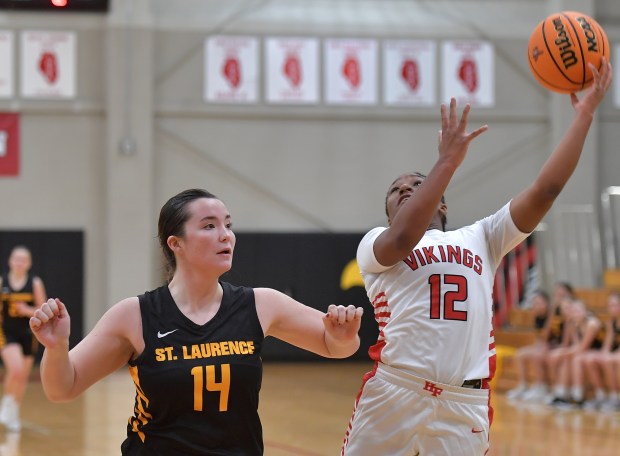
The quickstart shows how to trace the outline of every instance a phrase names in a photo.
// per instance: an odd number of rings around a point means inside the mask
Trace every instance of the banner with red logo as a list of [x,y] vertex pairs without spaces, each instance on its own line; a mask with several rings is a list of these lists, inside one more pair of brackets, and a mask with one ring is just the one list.
[[490,107],[494,105],[494,51],[491,43],[479,41],[447,41],[442,43],[442,102],[448,103],[453,96],[459,104],[468,103],[473,105]]
[[383,55],[384,59],[383,72],[383,90],[384,104],[389,105],[414,106],[430,106],[436,104],[436,61],[437,47],[435,41],[425,40],[388,40],[383,43]]
[[14,35],[12,31],[4,30],[0,30],[0,98],[10,98],[14,96],[14,79],[13,75],[14,71]]
[[213,36],[205,40],[205,61],[204,98],[210,102],[235,103],[247,103],[256,102],[258,98],[258,80],[259,76],[258,59],[258,39],[253,37],[233,36]]
[[0,176],[19,176],[19,114],[13,113],[0,113]]
[[75,32],[55,31],[23,31],[21,35],[21,96],[27,98],[74,98],[76,94],[76,36]]
[[327,104],[375,104],[377,100],[377,59],[377,41],[368,39],[327,39],[324,43],[324,54],[325,63],[324,67],[325,79],[325,96]]
[[308,104],[319,103],[319,48],[318,39],[310,38],[267,38],[265,42],[266,64],[266,100],[271,103],[295,103]]

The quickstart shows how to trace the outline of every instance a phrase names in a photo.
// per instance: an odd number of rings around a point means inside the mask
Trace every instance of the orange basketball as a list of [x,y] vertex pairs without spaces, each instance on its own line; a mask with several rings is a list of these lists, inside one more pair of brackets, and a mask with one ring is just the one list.
[[597,69],[601,69],[601,57],[605,57],[609,62],[609,41],[603,29],[596,21],[586,14],[572,11],[564,11],[549,16],[537,25],[531,35],[528,46],[528,56],[529,66],[537,81],[544,87],[552,91],[562,93],[569,93],[578,92],[588,87],[593,81],[592,73],[588,66],[589,62],[593,63]]

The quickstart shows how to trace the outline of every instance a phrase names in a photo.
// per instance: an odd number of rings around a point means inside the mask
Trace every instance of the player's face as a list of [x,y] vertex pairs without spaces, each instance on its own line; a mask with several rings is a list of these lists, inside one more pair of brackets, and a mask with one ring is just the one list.
[[556,302],[560,302],[564,299],[567,299],[571,297],[570,292],[561,284],[557,284],[554,289],[554,301]]
[[578,301],[574,301],[572,305],[571,314],[572,312],[572,317],[575,322],[579,323],[585,320],[587,313],[585,305],[582,302]]
[[611,295],[608,299],[608,311],[609,315],[613,317],[620,316],[620,296],[613,294],[615,295]]
[[20,274],[23,274],[27,273],[31,266],[31,256],[29,252],[24,249],[20,248],[13,250],[9,258],[9,267],[12,272]]
[[236,239],[232,229],[231,217],[223,202],[214,198],[200,198],[188,204],[188,210],[191,215],[185,223],[185,235],[179,239],[180,250],[179,255],[193,266],[199,268],[215,269],[220,274],[229,270],[232,265],[233,253]]
[[409,174],[405,174],[396,179],[390,186],[387,193],[386,206],[387,213],[389,220],[392,220],[400,208],[404,204],[423,181],[424,178],[419,176]]
[[544,315],[547,311],[547,302],[542,296],[538,295],[534,295],[532,298],[532,308],[535,315]]

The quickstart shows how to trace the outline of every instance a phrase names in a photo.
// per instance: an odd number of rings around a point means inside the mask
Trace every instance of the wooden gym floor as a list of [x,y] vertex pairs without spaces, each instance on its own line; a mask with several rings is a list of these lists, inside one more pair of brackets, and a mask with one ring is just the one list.
[[[361,376],[370,369],[371,364],[340,361],[315,363],[265,363],[260,409],[264,430],[266,456],[336,456],[352,411],[353,402],[361,384]],[[52,404],[45,398],[40,384],[35,375],[29,386],[22,409],[24,428],[20,434],[12,434],[0,429],[0,456],[99,456],[120,455],[119,447],[124,437],[127,418],[132,413],[134,390],[128,372],[123,369],[94,386],[80,398],[68,404]],[[557,411],[546,406],[509,403],[502,392],[493,395],[495,418],[491,431],[491,456],[620,456],[620,413],[612,413],[573,411]]]

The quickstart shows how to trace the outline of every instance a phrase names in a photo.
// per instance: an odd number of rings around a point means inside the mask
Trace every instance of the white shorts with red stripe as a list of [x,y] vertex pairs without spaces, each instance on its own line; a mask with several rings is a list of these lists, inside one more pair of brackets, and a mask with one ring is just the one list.
[[374,374],[366,380],[358,397],[341,452],[341,456],[459,456],[483,456],[488,452],[491,409],[489,405],[489,390],[458,387],[431,382],[379,363]]

